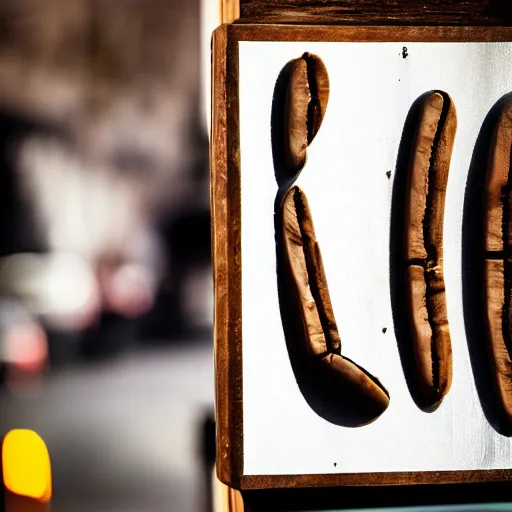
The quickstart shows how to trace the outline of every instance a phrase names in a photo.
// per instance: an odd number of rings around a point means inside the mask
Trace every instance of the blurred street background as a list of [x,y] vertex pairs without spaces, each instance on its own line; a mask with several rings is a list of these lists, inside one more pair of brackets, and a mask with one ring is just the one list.
[[42,435],[50,450],[54,479],[53,511],[197,511],[205,509],[204,430],[213,409],[212,281],[211,277],[208,150],[209,40],[219,16],[217,0],[1,0],[0,11],[0,435],[13,428],[32,428]]

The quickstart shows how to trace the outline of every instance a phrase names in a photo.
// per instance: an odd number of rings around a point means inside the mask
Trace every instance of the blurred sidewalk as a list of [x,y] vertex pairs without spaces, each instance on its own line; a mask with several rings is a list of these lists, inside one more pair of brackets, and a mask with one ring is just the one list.
[[201,424],[206,414],[214,408],[213,345],[208,341],[178,344],[163,349],[135,352],[104,364],[67,368],[50,376],[43,390],[32,395],[14,396],[5,390],[0,392],[0,427],[2,435],[12,428],[33,428],[45,439],[51,455],[54,487],[53,512],[133,512],[200,511],[203,505],[201,463],[199,459]]

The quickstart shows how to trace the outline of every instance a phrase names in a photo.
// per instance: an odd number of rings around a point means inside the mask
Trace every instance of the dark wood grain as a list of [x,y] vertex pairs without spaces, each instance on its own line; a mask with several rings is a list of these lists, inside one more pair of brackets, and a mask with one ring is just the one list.
[[213,93],[212,103],[211,168],[212,256],[214,271],[215,312],[214,316],[215,370],[216,376],[217,448],[216,458],[218,478],[233,487],[238,487],[238,477],[242,472],[241,464],[242,458],[242,415],[241,320],[240,259],[240,219],[238,119],[237,96],[238,86],[232,82],[238,77],[237,65],[228,67],[228,61],[238,58],[227,37],[227,30],[224,25],[214,32],[212,45],[213,49],[212,73]]
[[[227,88],[227,95],[228,113],[227,120],[228,138],[228,166],[227,199],[229,207],[229,212],[227,228],[228,232],[228,246],[230,278],[229,287],[229,346],[233,370],[231,388],[232,395],[231,410],[231,441],[235,455],[233,464],[236,476],[243,475],[243,399],[242,354],[242,328],[241,235],[241,207],[240,158],[239,97],[238,79],[239,75],[239,64],[238,41],[234,38],[228,37]],[[238,478],[234,487],[239,487]]]
[[319,42],[401,42],[405,41],[412,42],[489,42],[512,41],[512,28],[506,27],[486,27],[482,26],[460,27],[431,26],[427,27],[414,26],[406,27],[394,26],[390,27],[376,26],[361,27],[357,26],[294,25],[256,24],[232,24],[227,26],[229,40],[237,41],[286,41]]
[[354,487],[365,486],[392,486],[438,484],[456,484],[482,482],[512,482],[512,472],[508,470],[492,470],[482,471],[477,470],[473,471],[447,471],[423,472],[364,473],[326,474],[284,475],[245,475],[241,477],[241,488],[246,490],[255,489],[265,489],[346,486]]
[[508,0],[468,0],[462,1],[450,0],[329,0],[240,0],[240,17],[238,22],[251,23],[289,23],[312,24],[377,24],[388,25],[392,24],[405,25],[485,25],[508,26],[512,25],[512,11]]

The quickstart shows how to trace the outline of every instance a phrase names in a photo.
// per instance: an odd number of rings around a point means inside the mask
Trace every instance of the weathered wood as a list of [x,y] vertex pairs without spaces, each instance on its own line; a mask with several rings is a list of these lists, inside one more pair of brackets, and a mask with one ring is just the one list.
[[512,473],[508,470],[476,471],[455,471],[421,472],[371,473],[321,474],[311,475],[249,475],[241,477],[241,485],[243,490],[260,489],[279,489],[309,487],[334,487],[342,485],[349,487],[384,486],[430,484],[442,483],[447,484],[454,484],[484,482],[512,482]]
[[485,25],[508,26],[512,25],[512,10],[507,0],[387,0],[332,0],[328,1],[296,0],[240,0],[240,15],[239,22],[248,23],[335,24],[378,24],[387,25],[391,24],[408,25]]
[[215,30],[213,38],[213,62],[212,71],[213,81],[211,151],[211,202],[212,224],[212,258],[214,270],[215,309],[214,324],[217,426],[217,471],[219,479],[232,487],[238,487],[238,477],[243,471],[242,410],[241,307],[241,283],[239,278],[241,274],[240,205],[239,143],[238,86],[234,84],[238,78],[238,54],[233,45],[234,41],[227,38],[227,25]]
[[293,25],[261,24],[232,24],[227,27],[228,31],[228,37],[234,41],[281,41],[324,42],[401,42],[405,41],[416,42],[489,42],[512,41],[512,31],[510,27],[469,26],[465,27],[439,26],[424,27],[420,26],[389,27],[385,26],[361,26]]

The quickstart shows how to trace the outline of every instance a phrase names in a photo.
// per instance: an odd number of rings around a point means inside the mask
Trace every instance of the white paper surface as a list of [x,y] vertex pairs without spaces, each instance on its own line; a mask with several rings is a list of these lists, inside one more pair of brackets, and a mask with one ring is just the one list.
[[[512,91],[512,45],[507,43],[296,43],[240,42],[240,111],[242,216],[243,433],[244,439],[244,475],[490,469],[512,467],[512,440],[497,433],[485,420],[474,384],[463,322],[461,270],[461,234],[465,184],[474,146],[483,121],[491,107],[504,94]],[[317,54],[325,62],[330,78],[330,97],[324,121],[308,152],[308,161],[298,182],[308,197],[342,342],[342,352],[382,380],[391,397],[390,406],[376,422],[361,428],[344,428],[326,422],[309,407],[297,386],[288,358],[278,305],[273,216],[273,204],[277,190],[271,153],[270,120],[273,91],[278,74],[286,63],[306,51]],[[404,122],[411,105],[422,93],[437,88],[450,94],[457,110],[458,126],[451,163],[445,209],[444,244],[444,268],[453,356],[453,385],[438,411],[430,414],[419,411],[410,396],[403,373],[393,327],[389,285],[389,231],[392,188],[398,150]],[[408,58],[401,57],[404,45],[408,50]],[[391,180],[385,173],[392,170]]]

